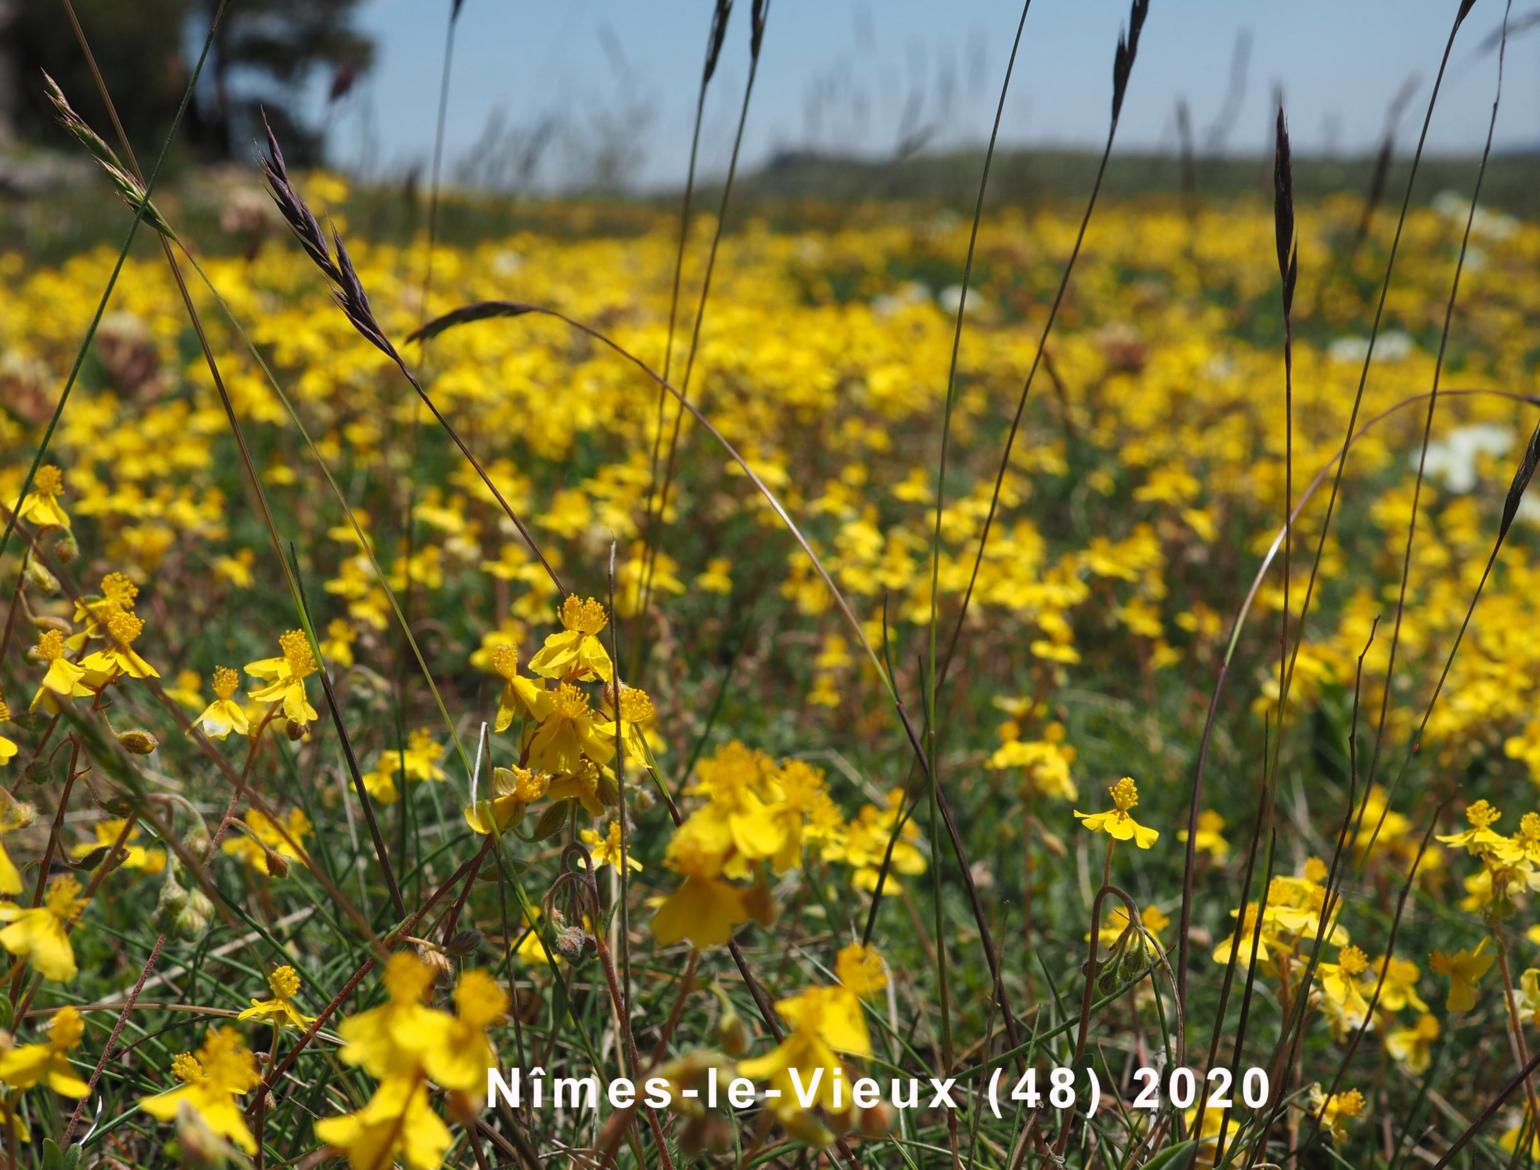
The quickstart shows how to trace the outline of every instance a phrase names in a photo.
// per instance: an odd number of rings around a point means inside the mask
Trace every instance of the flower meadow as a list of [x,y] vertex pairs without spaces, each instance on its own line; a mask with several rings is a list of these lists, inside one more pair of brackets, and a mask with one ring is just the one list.
[[[331,173],[291,171],[271,131],[248,172],[223,178],[224,221],[202,214],[197,180],[158,191],[49,84],[63,123],[106,170],[128,244],[84,247],[58,264],[0,252],[0,600],[0,1149],[14,1166],[651,1166],[1481,1167],[1540,1159],[1540,506],[1525,494],[1540,456],[1534,389],[1540,226],[1480,205],[1477,161],[1467,191],[1295,196],[1283,112],[1266,195],[990,205],[975,217],[923,202],[686,204],[533,201],[504,229],[461,238],[497,201],[445,190],[413,232],[380,230],[381,195]],[[488,1074],[662,1083],[671,1101],[489,1096]],[[1143,17],[1138,3],[1115,72],[1114,127]],[[741,1105],[705,1091],[734,1079],[753,1086]],[[956,1087],[901,1099],[905,1078]]]

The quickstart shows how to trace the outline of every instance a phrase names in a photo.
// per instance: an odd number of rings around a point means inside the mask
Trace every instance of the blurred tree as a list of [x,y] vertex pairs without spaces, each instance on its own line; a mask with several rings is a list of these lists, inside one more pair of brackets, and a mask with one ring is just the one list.
[[[188,0],[74,0],[74,7],[90,40],[102,75],[136,151],[148,150],[152,136],[168,127],[186,82],[181,33],[188,12]],[[0,35],[0,52],[6,54],[11,94],[1,99],[11,105],[11,122],[17,137],[62,146],[67,139],[58,127],[38,74],[44,70],[54,77],[77,110],[110,141],[114,137],[94,81],[61,3],[56,0],[25,0],[11,6],[8,25]]]
[[[320,156],[321,130],[301,124],[296,108],[299,91],[319,70],[329,77],[329,98],[336,101],[372,61],[373,43],[351,25],[358,0],[242,0],[228,4],[206,67],[207,100],[200,94],[200,119],[209,139],[208,148],[222,158],[242,153],[259,133],[261,112],[265,111],[291,162],[308,163]],[[196,40],[201,44],[220,0],[192,0]]]
[[[302,124],[299,108],[303,87],[319,73],[328,80],[333,100],[371,64],[373,45],[351,22],[359,0],[233,0],[227,5],[185,125],[185,138],[205,159],[222,160],[245,155],[260,129],[260,111],[265,110],[292,161],[304,164],[319,156],[321,130]],[[135,150],[153,154],[169,126],[219,3],[213,0],[71,0]],[[51,110],[36,77],[41,69],[53,74],[78,110],[111,140],[110,126],[62,3],[52,0],[0,0],[0,79],[10,75],[11,94],[0,93],[0,114],[9,105],[9,120],[18,136],[41,141],[56,141]]]

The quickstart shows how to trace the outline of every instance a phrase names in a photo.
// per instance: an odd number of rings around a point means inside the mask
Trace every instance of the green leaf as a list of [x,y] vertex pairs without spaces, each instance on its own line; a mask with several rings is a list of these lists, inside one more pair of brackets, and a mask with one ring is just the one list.
[[1197,1143],[1191,1139],[1163,1149],[1144,1165],[1144,1170],[1175,1170],[1192,1164],[1185,1160],[1188,1155],[1195,1153]]

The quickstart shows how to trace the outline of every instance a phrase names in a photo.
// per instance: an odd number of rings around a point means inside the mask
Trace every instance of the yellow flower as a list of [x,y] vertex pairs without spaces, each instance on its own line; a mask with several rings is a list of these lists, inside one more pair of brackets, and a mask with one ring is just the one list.
[[1470,805],[1466,810],[1466,817],[1471,828],[1460,833],[1448,835],[1440,835],[1436,838],[1439,842],[1464,849],[1473,855],[1479,856],[1507,844],[1506,839],[1490,827],[1501,818],[1502,813],[1483,798]]
[[1462,1013],[1470,1010],[1476,1004],[1476,985],[1496,960],[1495,954],[1482,954],[1487,940],[1483,939],[1473,951],[1460,950],[1452,954],[1441,951],[1433,951],[1428,965],[1435,973],[1449,977],[1451,981],[1446,1008],[1453,1013]]
[[387,1078],[380,1083],[368,1103],[357,1112],[316,1121],[316,1139],[344,1154],[353,1170],[379,1170],[399,1162],[411,1170],[438,1170],[453,1139],[450,1131],[429,1103],[427,1086],[420,1076]]
[[460,977],[453,994],[455,1015],[423,1052],[423,1067],[435,1083],[448,1090],[466,1092],[484,1088],[487,1068],[496,1066],[496,1055],[486,1035],[486,1028],[501,1019],[509,1007],[509,996],[492,976],[482,970],[466,970]]
[[[17,755],[19,749],[16,743],[0,733],[0,764],[6,764]],[[11,714],[8,706],[3,699],[0,699],[0,724],[10,720]],[[0,892],[14,892],[4,890],[3,885],[0,885]]]
[[[591,829],[580,830],[580,840],[588,846],[595,870],[608,865],[620,871],[622,858],[621,827],[619,821],[611,821],[604,836]],[[628,841],[625,851],[625,862],[628,869],[634,871],[642,871],[642,863],[636,859]]]
[[697,589],[710,593],[725,595],[732,593],[731,560],[723,557],[709,559],[705,570],[696,577],[694,584]]
[[1420,1074],[1426,1071],[1431,1061],[1431,1045],[1440,1033],[1440,1024],[1434,1016],[1423,1013],[1412,1027],[1390,1031],[1385,1037],[1385,1048],[1387,1053],[1414,1074]]
[[259,873],[271,876],[270,854],[275,853],[288,860],[303,862],[303,856],[295,846],[302,845],[312,826],[304,811],[296,807],[289,812],[281,829],[264,813],[255,809],[249,810],[243,820],[248,833],[231,837],[222,843],[222,852],[243,860]]
[[[804,1007],[805,1026],[798,1026],[775,1048],[764,1056],[738,1062],[738,1071],[742,1076],[768,1081],[770,1088],[778,1091],[778,1096],[769,1100],[770,1109],[784,1122],[799,1114],[802,1108],[791,1073],[795,1069],[805,1094],[817,1078],[817,1087],[813,1094],[814,1105],[828,1112],[835,1112],[834,1086],[835,1069],[843,1069],[835,1049],[824,1037],[825,1031],[831,1031],[847,1042],[856,1042],[856,1035],[844,1035],[845,1023],[824,1023],[818,1009],[810,1004]],[[777,1004],[778,1011],[789,1000]]]
[[95,676],[101,676],[102,683],[122,674],[134,679],[159,678],[159,672],[132,648],[132,644],[143,631],[144,622],[131,610],[114,607],[102,618],[106,645],[79,661],[80,668],[93,676],[92,683],[96,683]]
[[1519,1123],[1505,1129],[1499,1139],[1500,1148],[1511,1154],[1517,1151],[1521,1138],[1527,1137],[1529,1158],[1531,1162],[1540,1162],[1540,1133],[1537,1133],[1535,1123],[1527,1108],[1520,1115]]
[[50,629],[43,632],[33,652],[48,664],[44,678],[28,709],[35,709],[41,702],[49,712],[58,710],[57,698],[88,697],[92,691],[81,683],[87,671],[65,657],[66,648],[64,634],[59,629]]
[[608,616],[603,606],[593,598],[581,600],[574,594],[568,596],[561,605],[558,615],[564,631],[549,635],[540,651],[530,660],[529,667],[535,673],[551,679],[613,681],[613,665],[598,635],[608,625]]
[[216,697],[194,721],[209,738],[223,739],[232,731],[239,735],[247,735],[250,730],[249,720],[241,706],[233,697],[239,685],[239,675],[232,667],[220,666],[213,671],[211,685]]
[[538,924],[541,917],[539,907],[533,907],[534,919],[526,915],[522,916],[520,927],[522,932],[511,948],[512,952],[522,964],[540,970],[548,969],[553,961],[559,963],[563,961],[561,955],[552,948],[548,951],[548,943],[542,938]]
[[32,487],[19,506],[16,513],[18,518],[39,527],[55,526],[69,528],[71,520],[59,502],[59,497],[64,491],[62,471],[55,465],[44,465],[39,467],[33,479]]
[[528,762],[533,767],[555,773],[576,773],[581,771],[583,756],[602,764],[613,756],[613,740],[606,741],[598,732],[587,695],[573,684],[563,682],[553,691],[545,693],[540,724],[529,741]]
[[856,889],[868,892],[875,891],[886,858],[889,864],[883,887],[887,893],[895,893],[903,888],[898,875],[916,876],[927,871],[926,858],[916,843],[920,840],[919,829],[912,818],[904,820],[888,860],[889,843],[894,840],[894,829],[902,815],[903,795],[896,789],[888,795],[887,808],[881,809],[872,804],[865,805],[855,819],[823,843],[820,852],[824,860],[848,865],[853,868],[852,883]]
[[[1210,808],[1200,812],[1196,827],[1195,850],[1201,853],[1207,853],[1217,862],[1222,862],[1228,857],[1230,848],[1229,844],[1222,835],[1226,823],[1222,815]],[[1182,829],[1178,835],[1179,841],[1185,844],[1188,839],[1187,829]]]
[[477,800],[464,810],[466,822],[477,834],[501,833],[522,820],[529,805],[546,794],[551,777],[516,766],[506,768],[502,767],[494,769],[492,780],[493,797],[488,800]]
[[260,1019],[270,1019],[280,1027],[287,1024],[303,1029],[308,1028],[315,1019],[303,1013],[291,1002],[301,986],[300,977],[292,966],[282,965],[271,972],[266,980],[273,997],[268,1000],[251,999],[251,1006],[238,1015],[237,1020]]
[[344,1063],[361,1066],[373,1076],[382,1079],[418,1068],[426,1051],[440,1049],[452,1020],[447,1014],[427,1006],[422,999],[434,980],[434,971],[410,952],[395,952],[388,961],[382,979],[388,995],[387,1003],[345,1019],[338,1028],[343,1044],[339,1054]]
[[443,781],[447,775],[438,762],[443,752],[443,745],[436,741],[429,730],[420,728],[411,732],[405,749],[389,749],[383,752],[370,771],[363,776],[366,789],[373,798],[385,804],[394,804],[399,798],[396,781],[400,777],[410,782]]
[[[1248,962],[1254,946],[1257,963],[1267,963],[1274,953],[1269,945],[1271,933],[1265,920],[1261,932],[1257,933],[1257,921],[1262,912],[1254,901],[1246,905],[1244,915],[1239,918],[1235,931],[1218,945],[1212,953],[1213,961],[1220,964],[1230,964],[1234,955],[1236,961],[1244,965]],[[1235,917],[1238,912],[1231,910],[1231,916]]]
[[252,588],[255,583],[255,576],[252,571],[256,556],[250,548],[240,548],[232,555],[223,555],[215,557],[212,562],[212,567],[215,574],[237,588],[242,589]]
[[499,732],[506,730],[516,716],[522,719],[535,719],[545,691],[543,682],[525,677],[518,673],[518,656],[513,646],[499,643],[490,650],[489,660],[491,667],[504,681],[494,722],[494,731]]
[[835,971],[841,985],[854,995],[862,997],[875,993],[887,985],[886,969],[879,954],[871,947],[858,943],[852,943],[841,949],[836,958]]
[[[817,1068],[825,1070],[817,1091],[816,1104],[827,1112],[838,1112],[833,1093],[834,1070],[840,1067],[837,1052],[861,1058],[871,1057],[870,1037],[863,1014],[860,996],[880,990],[887,981],[880,957],[863,945],[853,944],[844,948],[836,959],[836,971],[842,982],[838,987],[811,987],[795,996],[776,1002],[776,1008],[793,1030],[775,1049],[759,1058],[739,1062],[739,1072],[746,1077],[768,1080],[781,1096],[771,1099],[771,1109],[784,1121],[802,1110],[791,1074],[794,1069],[804,1087],[810,1084]],[[841,1104],[848,1107],[848,1096]]]
[[1368,1003],[1360,986],[1360,978],[1368,968],[1368,959],[1364,952],[1354,944],[1343,947],[1335,964],[1322,962],[1318,965],[1317,975],[1325,1008],[1336,1036],[1361,1025],[1368,1014]]
[[624,686],[621,693],[618,720],[600,721],[596,728],[596,735],[610,745],[612,755],[617,739],[617,722],[619,742],[624,746],[626,759],[643,765],[647,763],[648,749],[646,727],[655,719],[656,711],[650,696],[640,688]]
[[352,647],[359,635],[352,625],[343,619],[333,619],[327,624],[326,637],[321,644],[322,655],[328,661],[343,667],[351,667],[355,661]]
[[77,971],[76,962],[68,934],[68,926],[85,906],[85,901],[80,898],[81,886],[75,878],[67,874],[54,879],[48,886],[41,905],[35,908],[24,908],[9,902],[0,902],[0,920],[9,923],[0,933],[0,945],[12,954],[27,960],[46,979],[63,982],[73,979]]
[[720,878],[720,861],[681,828],[669,842],[668,866],[685,876],[683,884],[659,905],[652,920],[653,933],[659,943],[665,945],[687,940],[702,948],[727,942],[736,926],[752,917],[744,892]]
[[87,1084],[74,1072],[67,1053],[79,1044],[84,1032],[84,1021],[76,1008],[67,1006],[60,1009],[49,1023],[47,1042],[15,1047],[0,1055],[0,1081],[16,1089],[27,1090],[42,1082],[55,1092],[71,1098],[84,1098],[89,1090]]
[[305,633],[299,630],[288,630],[278,637],[282,655],[246,664],[246,672],[267,684],[250,692],[251,699],[264,703],[281,703],[285,719],[296,724],[309,724],[318,718],[317,712],[308,701],[304,680],[318,670],[312,648]]
[[[157,874],[163,871],[167,859],[163,849],[149,849],[132,843],[140,836],[137,825],[130,833],[123,846],[125,857],[120,866],[125,869],[141,870],[148,874]],[[122,832],[126,821],[120,817],[97,822],[93,827],[94,840],[78,843],[70,848],[70,856],[77,858],[82,858],[99,849],[113,846]]]
[[1107,789],[1116,807],[1111,811],[1089,814],[1075,810],[1073,815],[1093,831],[1105,832],[1115,840],[1132,840],[1139,849],[1149,849],[1159,837],[1158,830],[1140,825],[1127,811],[1136,806],[1139,798],[1136,783],[1131,777],[1124,777]]
[[[1224,1150],[1229,1148],[1236,1138],[1239,1128],[1234,1119],[1228,1119],[1229,1110],[1207,1103],[1202,1112],[1202,1133],[1197,1137],[1198,1151],[1193,1166],[1212,1167],[1217,1163]],[[1189,1130],[1196,1123],[1200,1108],[1195,1105],[1183,1111],[1184,1119]],[[1219,1145],[1223,1130],[1223,1148]]]
[[1540,969],[1528,968],[1521,974],[1519,992],[1516,998],[1520,1009],[1531,1023],[1540,1025]]
[[1360,1116],[1365,1108],[1365,1100],[1360,1090],[1354,1089],[1326,1095],[1318,1083],[1311,1086],[1308,1097],[1308,1111],[1313,1116],[1319,1118],[1322,1127],[1333,1139],[1340,1140],[1346,1136],[1347,1122]]
[[32,805],[15,800],[6,790],[0,789],[0,894],[17,894],[22,892],[23,884],[20,873],[4,848],[3,839],[4,835],[30,825],[35,815]]
[[1072,801],[1078,798],[1078,790],[1071,776],[1070,767],[1074,757],[1073,750],[1061,744],[1045,740],[1012,740],[999,747],[991,756],[987,765],[991,770],[1003,770],[1018,767],[1023,769],[1027,788],[1034,793]]
[[1380,968],[1383,974],[1378,1005],[1383,1011],[1400,1012],[1410,1007],[1424,1014],[1430,1009],[1417,992],[1417,983],[1420,973],[1416,963],[1386,955],[1375,961],[1374,966]]
[[159,1121],[172,1121],[183,1108],[189,1109],[215,1134],[228,1140],[246,1154],[256,1153],[256,1142],[235,1099],[256,1087],[260,1079],[253,1057],[237,1032],[227,1028],[213,1028],[207,1034],[203,1045],[195,1055],[184,1053],[173,1059],[172,1072],[184,1083],[179,1087],[142,1099],[139,1107]]

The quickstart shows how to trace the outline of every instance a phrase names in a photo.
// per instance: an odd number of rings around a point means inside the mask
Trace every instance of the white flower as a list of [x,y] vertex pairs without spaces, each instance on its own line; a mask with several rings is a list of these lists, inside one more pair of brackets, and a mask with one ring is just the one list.
[[[1511,431],[1495,424],[1481,423],[1451,430],[1444,439],[1429,442],[1424,466],[1429,475],[1441,476],[1447,491],[1458,494],[1468,493],[1476,486],[1478,460],[1481,455],[1503,456],[1512,446],[1514,439]],[[1415,469],[1419,457],[1416,451],[1409,456],[1411,464]]]

